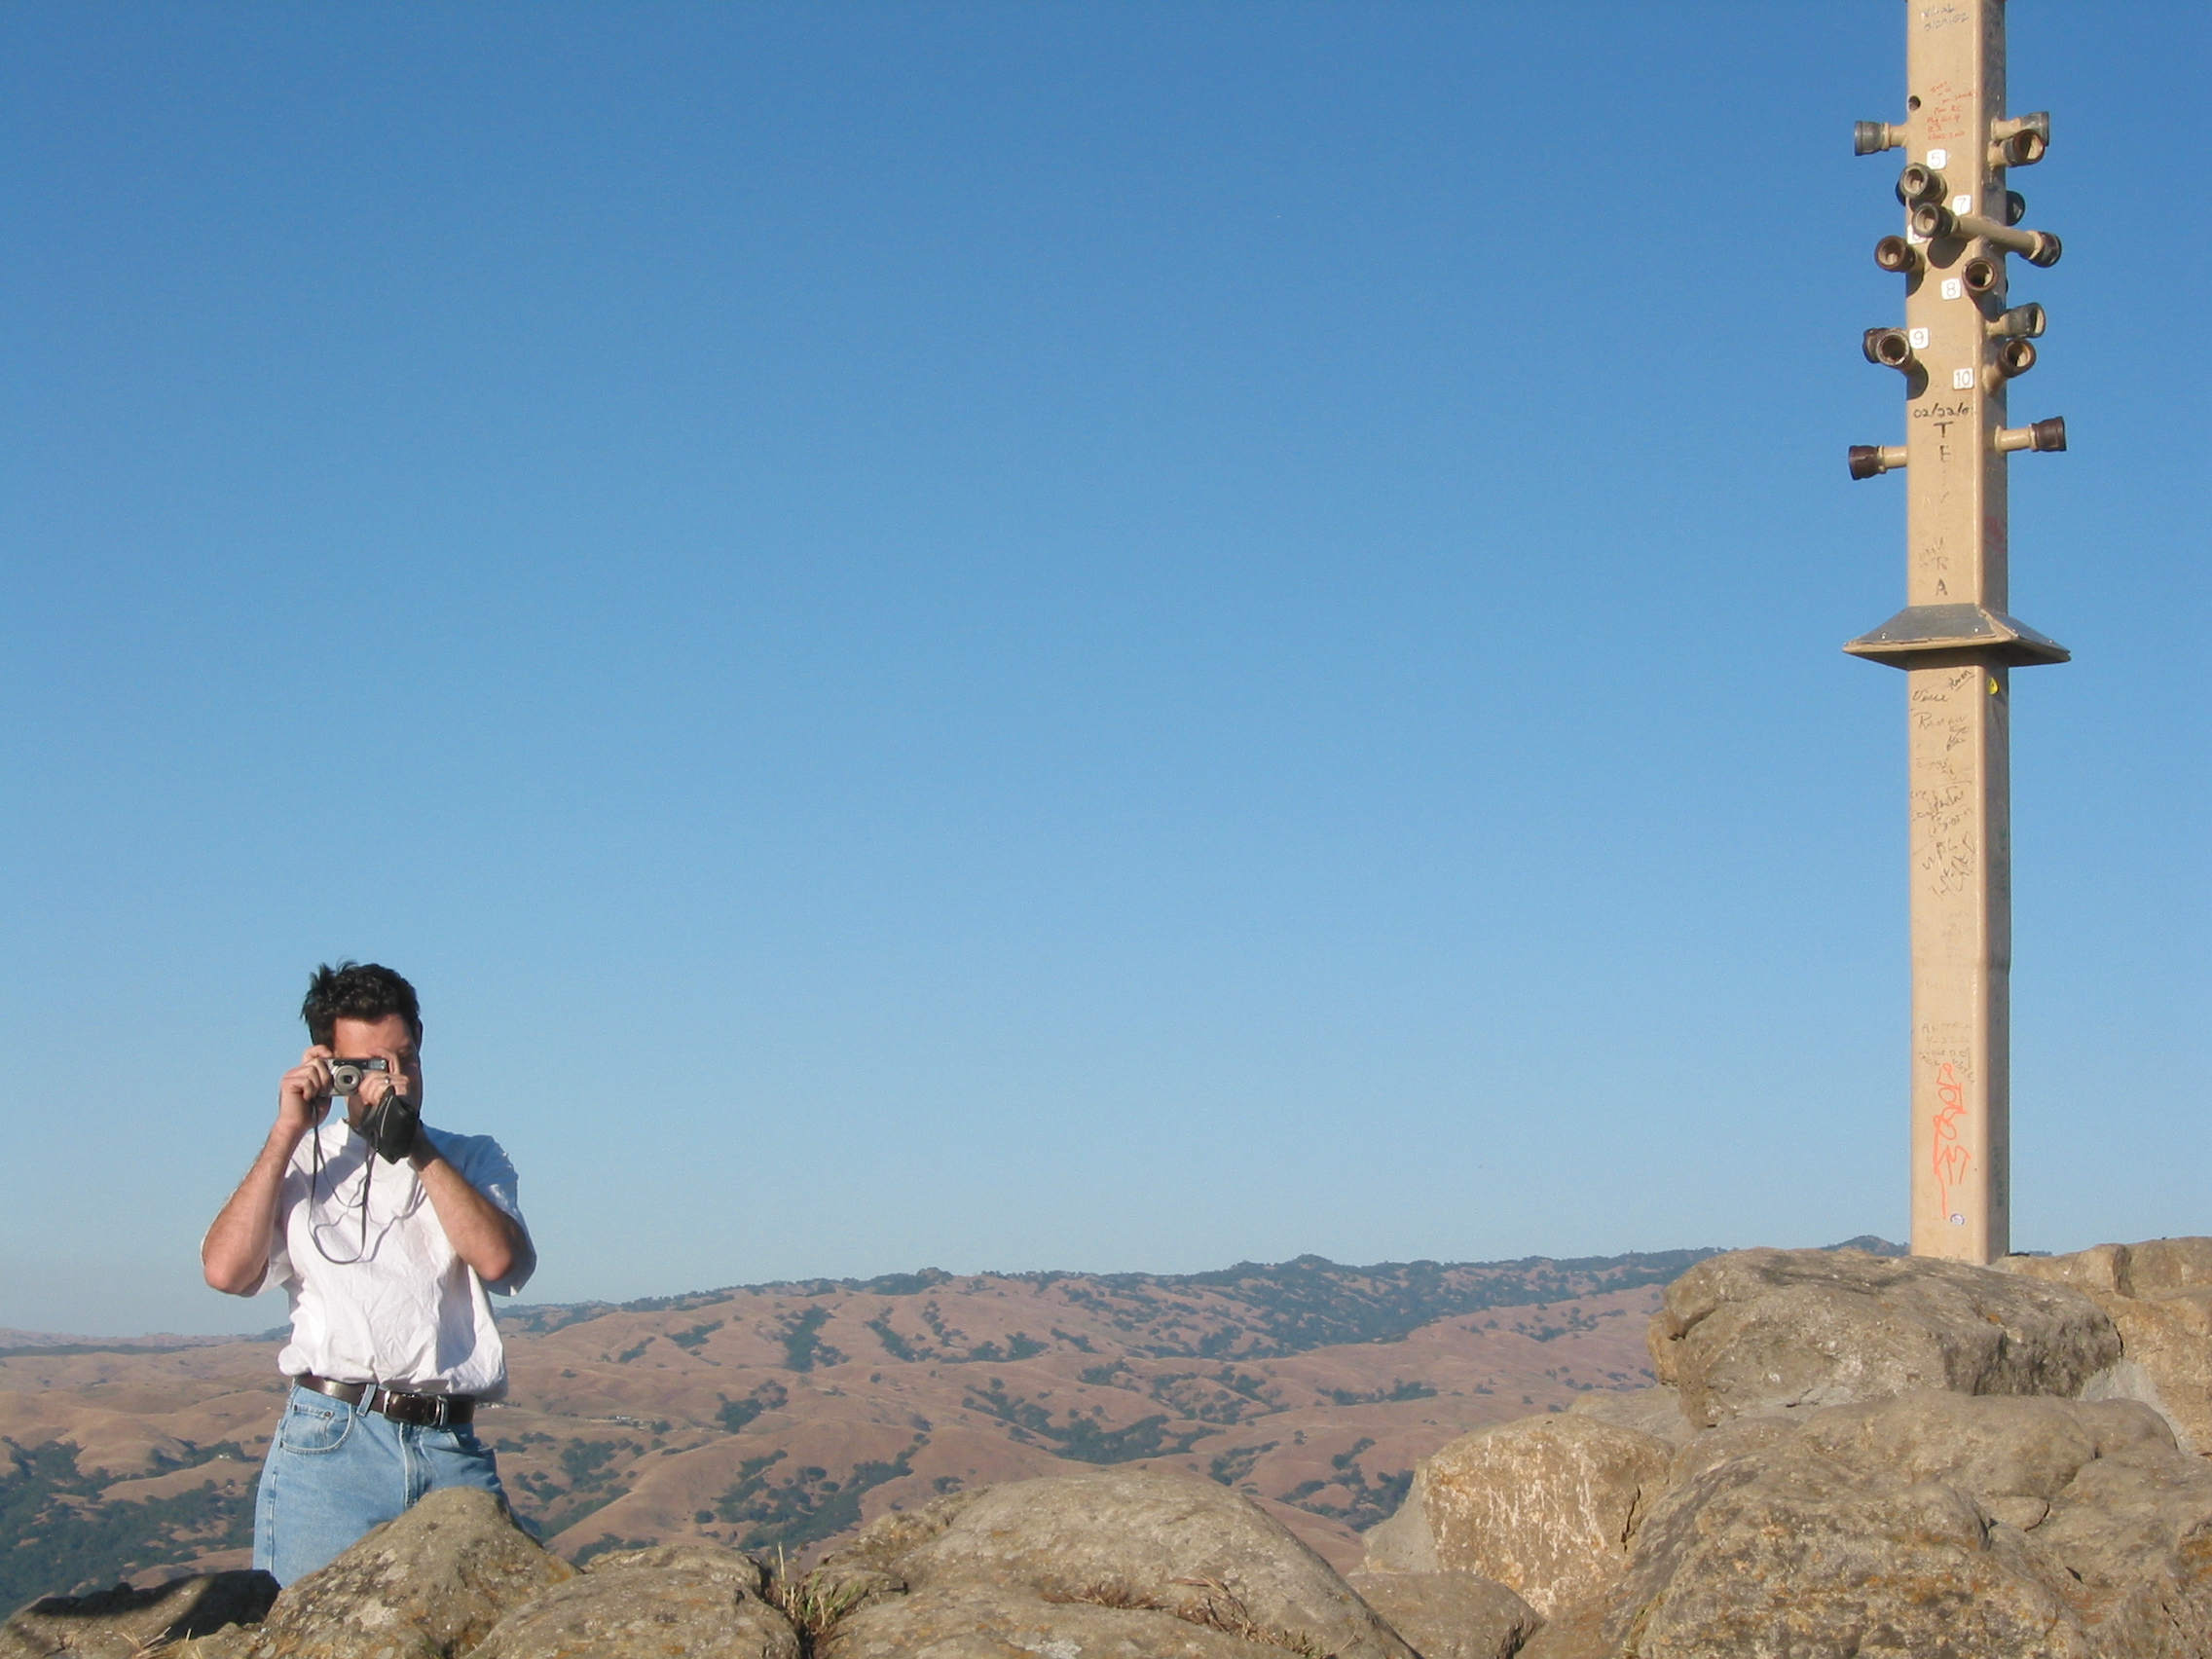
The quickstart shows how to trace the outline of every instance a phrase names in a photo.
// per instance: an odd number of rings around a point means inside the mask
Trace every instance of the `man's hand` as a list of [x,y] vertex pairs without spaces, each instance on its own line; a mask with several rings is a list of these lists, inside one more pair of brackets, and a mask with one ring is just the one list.
[[374,1109],[394,1093],[404,1098],[413,1094],[412,1079],[406,1069],[406,1058],[392,1048],[378,1049],[363,1058],[381,1058],[386,1062],[384,1071],[363,1071],[356,1096],[365,1111]]
[[260,1291],[267,1271],[280,1188],[291,1156],[300,1139],[317,1128],[330,1109],[332,1050],[319,1045],[308,1048],[299,1064],[281,1076],[276,1118],[259,1156],[209,1230],[202,1248],[203,1274],[208,1285],[227,1294],[250,1296]]
[[299,1065],[286,1072],[280,1080],[276,1131],[289,1132],[292,1144],[321,1124],[329,1109],[333,1085],[329,1062],[334,1053],[326,1047],[318,1045],[308,1048]]

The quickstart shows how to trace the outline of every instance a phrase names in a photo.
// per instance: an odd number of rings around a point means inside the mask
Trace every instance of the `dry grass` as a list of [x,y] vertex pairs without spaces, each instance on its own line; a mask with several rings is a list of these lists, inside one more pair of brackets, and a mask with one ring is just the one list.
[[767,1577],[762,1598],[786,1616],[799,1637],[801,1655],[810,1655],[818,1641],[852,1608],[865,1593],[861,1587],[845,1586],[825,1589],[809,1576],[792,1577],[782,1546],[778,1547],[774,1571]]
[[1172,1584],[1191,1587],[1199,1593],[1174,1601],[1163,1600],[1120,1579],[1097,1580],[1073,1590],[1046,1594],[1045,1601],[1068,1604],[1077,1603],[1125,1610],[1163,1611],[1187,1622],[1225,1633],[1243,1641],[1279,1647],[1308,1659],[1336,1659],[1309,1636],[1265,1624],[1254,1618],[1241,1599],[1222,1581],[1205,1576],[1173,1579]]
[[1050,1604],[1090,1604],[1122,1610],[1149,1610],[1171,1611],[1171,1606],[1138,1590],[1124,1580],[1108,1579],[1090,1582],[1072,1589],[1051,1589],[1043,1593],[1042,1599]]

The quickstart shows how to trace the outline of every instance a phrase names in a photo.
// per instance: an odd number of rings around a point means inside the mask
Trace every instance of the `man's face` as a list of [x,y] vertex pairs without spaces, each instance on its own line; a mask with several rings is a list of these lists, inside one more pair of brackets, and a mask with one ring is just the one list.
[[[334,1022],[334,1050],[337,1056],[347,1058],[384,1057],[394,1086],[420,1108],[424,1095],[421,1060],[417,1041],[403,1014],[394,1014],[374,1021],[340,1016]],[[348,1099],[349,1120],[357,1126],[368,1108],[363,1096],[371,1090],[365,1079],[363,1088]]]

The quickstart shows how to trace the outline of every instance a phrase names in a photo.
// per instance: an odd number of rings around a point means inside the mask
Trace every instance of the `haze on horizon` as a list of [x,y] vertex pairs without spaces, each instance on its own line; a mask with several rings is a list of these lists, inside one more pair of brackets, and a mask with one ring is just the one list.
[[[1867,252],[1895,224],[1894,159],[1854,159],[1849,124],[1901,110],[1901,7],[1719,4],[1684,10],[1454,5],[14,6],[9,11],[0,522],[8,581],[0,1030],[7,1074],[0,1326],[102,1333],[259,1330],[279,1316],[199,1286],[196,1241],[265,1133],[310,967],[344,956],[390,962],[424,992],[430,1121],[505,1143],[544,1259],[534,1302],[917,1269],[1198,1272],[1242,1260],[1487,1260],[1904,1234],[1903,682],[1836,649],[1901,604],[1901,491],[1844,478],[1846,444],[1899,441],[1898,383],[1857,353],[1898,297]],[[2208,233],[2189,201],[2212,18],[2179,2],[2114,10],[2019,4],[2010,19],[2012,107],[2053,111],[2051,156],[2016,179],[2067,258],[2014,279],[2052,326],[2013,414],[2067,418],[2072,452],[2013,463],[2013,611],[2077,656],[2015,678],[2015,1247],[2207,1232],[2204,342],[2194,281]]]

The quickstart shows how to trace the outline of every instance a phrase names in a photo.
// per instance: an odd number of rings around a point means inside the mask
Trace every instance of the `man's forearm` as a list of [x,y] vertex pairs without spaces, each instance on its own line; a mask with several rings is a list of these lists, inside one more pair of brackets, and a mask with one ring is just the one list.
[[457,1254],[487,1283],[499,1283],[508,1277],[524,1245],[521,1226],[475,1189],[449,1161],[426,1150],[416,1157],[417,1167],[440,1224]]
[[229,1295],[251,1296],[261,1288],[266,1273],[283,1176],[300,1133],[279,1124],[272,1133],[246,1176],[220,1212],[203,1243],[203,1275],[210,1286]]

